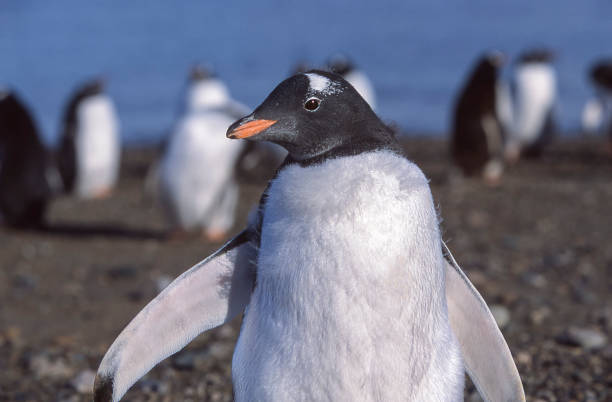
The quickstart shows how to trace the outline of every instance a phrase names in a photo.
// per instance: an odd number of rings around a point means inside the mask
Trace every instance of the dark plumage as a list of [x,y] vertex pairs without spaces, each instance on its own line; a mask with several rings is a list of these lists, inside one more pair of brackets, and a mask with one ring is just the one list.
[[468,79],[456,99],[452,125],[451,152],[454,163],[461,168],[466,175],[475,175],[480,174],[487,163],[501,153],[503,144],[502,131],[496,111],[496,86],[498,75],[498,70],[503,61],[501,54],[497,53],[489,53],[480,58],[470,74]]
[[6,224],[13,227],[36,228],[44,225],[44,215],[48,200],[51,196],[51,189],[46,179],[46,175],[50,162],[49,156],[41,141],[34,121],[27,108],[15,93],[11,92],[0,93],[0,215]]
[[[308,73],[295,75],[282,82],[251,115],[247,116],[233,124],[228,130],[228,135],[232,138],[247,138],[235,136],[232,132],[253,121],[276,121],[273,125],[248,138],[258,141],[269,141],[282,146],[289,151],[288,162],[295,162],[305,165],[319,162],[328,158],[358,154],[364,151],[385,148],[399,152],[400,148],[393,133],[377,116],[368,104],[349,83],[338,74],[311,69]],[[319,91],[313,91],[310,75],[313,81],[320,80],[329,82],[329,86]],[[315,109],[309,111],[309,107],[308,101],[318,104]]]

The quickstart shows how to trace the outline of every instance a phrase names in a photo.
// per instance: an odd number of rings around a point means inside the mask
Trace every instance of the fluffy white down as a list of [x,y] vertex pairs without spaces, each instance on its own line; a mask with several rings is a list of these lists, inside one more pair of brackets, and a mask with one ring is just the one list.
[[556,95],[556,75],[554,69],[549,64],[543,63],[530,63],[526,65],[517,67],[515,74],[515,84],[514,121],[511,132],[511,141],[526,145],[533,143],[539,136],[544,125],[547,116],[554,106]]
[[75,141],[77,168],[75,186],[75,191],[78,196],[86,198],[95,196],[112,189],[117,181],[119,169],[120,153],[119,123],[112,100],[106,94],[101,94],[86,99],[78,105],[77,118],[78,126]]
[[327,161],[320,165],[305,168],[292,166],[282,170],[269,189],[265,210],[258,264],[257,284],[245,317],[233,361],[233,378],[236,401],[460,401],[463,397],[464,371],[457,342],[449,326],[444,283],[444,264],[437,218],[427,180],[417,166],[392,153],[381,151]]
[[353,70],[344,76],[345,80],[351,84],[370,106],[372,109],[376,109],[376,96],[374,88],[371,82],[366,75],[362,72],[358,70]]
[[234,166],[243,145],[241,142],[228,139],[224,136],[227,128],[233,122],[232,118],[223,113],[210,111],[206,112],[189,113],[179,122],[162,160],[160,171],[160,196],[172,223],[185,229],[204,227],[212,230],[227,231],[234,222],[234,211],[238,196],[237,184],[233,182]]

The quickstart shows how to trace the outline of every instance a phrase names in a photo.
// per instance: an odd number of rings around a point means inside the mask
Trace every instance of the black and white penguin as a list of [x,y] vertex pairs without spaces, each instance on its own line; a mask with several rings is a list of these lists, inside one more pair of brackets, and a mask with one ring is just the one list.
[[52,194],[52,189],[49,175],[52,169],[49,154],[40,139],[36,125],[28,109],[14,92],[0,89],[0,222],[12,227],[39,228],[44,225],[44,216],[47,204]]
[[597,62],[592,66],[589,72],[590,79],[596,91],[595,96],[588,101],[584,107],[582,116],[583,128],[586,132],[601,133],[608,136],[610,142],[612,145],[612,59],[605,59]]
[[505,151],[507,159],[514,160],[520,156],[533,157],[539,157],[554,137],[556,128],[555,126],[554,111],[556,100],[556,73],[552,64],[553,56],[552,52],[544,49],[537,49],[525,52],[520,56],[514,68],[512,83],[513,91],[513,117],[511,127],[507,130],[508,134]]
[[114,104],[111,99],[104,91],[104,82],[100,80],[94,80],[86,83],[76,89],[67,102],[63,117],[63,124],[57,156],[59,169],[64,185],[65,192],[73,193],[82,198],[95,198],[108,196],[112,191],[118,179],[120,159],[120,150],[119,123]]
[[224,82],[207,70],[197,67],[192,70],[186,96],[184,112],[179,118],[172,133],[169,137],[159,164],[157,175],[159,190],[159,198],[173,229],[182,231],[201,230],[204,236],[213,241],[222,241],[233,224],[238,200],[238,186],[235,180],[235,169],[246,144],[229,141],[223,135],[228,125],[238,117],[244,115],[248,109],[231,98],[229,91]]
[[245,312],[232,366],[235,401],[388,400],[462,400],[465,369],[487,401],[525,401],[521,382],[509,350],[484,301],[450,256],[447,261],[428,182],[419,168],[404,157],[392,133],[346,80],[336,74],[311,70],[283,81],[254,112],[229,126],[227,137],[280,143],[290,154],[263,195],[258,214],[245,230],[218,251],[176,279],[132,320],[111,346],[100,364],[95,385],[95,401],[118,401],[130,386],[162,359],[180,350],[197,335]]
[[374,111],[376,108],[376,95],[374,87],[370,80],[364,72],[358,69],[348,57],[342,54],[338,54],[331,57],[328,61],[328,69],[333,72],[340,75],[354,87],[357,91],[366,101]]
[[451,152],[454,163],[468,176],[481,175],[488,181],[497,182],[500,178],[503,171],[502,155],[504,142],[503,131],[498,115],[498,72],[504,61],[504,56],[499,52],[489,52],[479,58],[468,77],[466,82],[456,98],[452,123],[451,144]]

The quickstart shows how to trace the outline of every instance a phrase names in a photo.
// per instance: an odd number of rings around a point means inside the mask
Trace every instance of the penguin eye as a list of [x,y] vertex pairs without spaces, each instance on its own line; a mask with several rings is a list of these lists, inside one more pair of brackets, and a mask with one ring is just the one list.
[[305,102],[304,107],[306,110],[310,111],[314,111],[318,109],[320,104],[320,100],[316,98],[312,97],[314,98],[310,98]]

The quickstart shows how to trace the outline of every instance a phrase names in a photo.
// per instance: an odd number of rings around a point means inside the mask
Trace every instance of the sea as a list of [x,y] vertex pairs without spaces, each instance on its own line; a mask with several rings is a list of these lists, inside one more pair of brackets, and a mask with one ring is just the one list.
[[441,136],[447,132],[455,96],[476,58],[486,50],[497,49],[507,53],[511,62],[503,75],[508,75],[517,56],[523,50],[535,47],[547,47],[555,52],[558,81],[557,117],[562,133],[571,135],[579,129],[582,105],[594,93],[586,74],[591,64],[598,59],[612,56],[612,0],[529,0],[495,1],[488,0],[364,1],[284,0],[232,1],[58,0],[52,1],[0,0],[0,86],[15,89],[30,107],[45,141],[51,146],[57,143],[65,103],[75,87],[91,77],[105,76],[120,116],[123,142],[127,144],[153,144],[163,139],[176,121],[189,70],[196,62],[211,65],[228,86],[234,98],[250,107],[256,107],[279,82],[286,78],[295,64],[302,61],[321,67],[332,54],[343,53],[370,77],[377,92],[378,104],[377,111],[383,120],[400,126],[407,134]]

